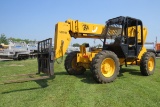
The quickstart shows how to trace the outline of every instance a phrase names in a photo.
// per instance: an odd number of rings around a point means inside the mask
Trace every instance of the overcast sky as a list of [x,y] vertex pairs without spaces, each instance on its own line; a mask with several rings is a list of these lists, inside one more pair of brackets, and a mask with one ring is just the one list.
[[[60,21],[64,21],[68,19],[72,19],[77,20],[84,22],[96,23],[101,24],[105,24],[105,23],[108,19],[113,18],[119,16],[128,16],[140,19],[142,20],[144,25],[148,28],[148,31],[147,42],[155,42],[156,38],[157,35],[159,43],[160,41],[160,0],[132,0],[134,1],[128,0],[0,0],[0,34],[4,33],[7,37],[22,38],[20,39],[42,40],[48,38],[53,38],[54,34],[54,28],[56,23]],[[77,42],[81,44],[81,43],[88,42],[93,43],[93,39],[85,39],[81,40],[77,39],[78,40],[72,40],[72,44],[73,43]]]

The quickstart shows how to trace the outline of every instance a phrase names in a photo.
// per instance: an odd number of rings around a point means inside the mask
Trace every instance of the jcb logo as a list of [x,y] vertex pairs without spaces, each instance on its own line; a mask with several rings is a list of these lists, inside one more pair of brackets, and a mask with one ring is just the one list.
[[89,26],[85,24],[82,25],[84,31],[85,31],[89,30]]

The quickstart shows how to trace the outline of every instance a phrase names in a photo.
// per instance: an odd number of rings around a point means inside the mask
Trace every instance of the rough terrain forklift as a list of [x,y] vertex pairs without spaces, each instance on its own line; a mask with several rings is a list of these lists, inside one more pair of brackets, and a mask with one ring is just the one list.
[[[147,52],[144,46],[147,34],[147,29],[143,25],[141,20],[129,17],[120,16],[120,17],[113,18],[106,21],[106,25],[94,24],[90,23],[80,22],[77,20],[68,20],[64,22],[58,22],[55,27],[54,48],[52,48],[52,40],[51,38],[38,42],[38,72],[46,73],[51,76],[55,75],[54,74],[54,64],[55,60],[65,55],[65,53],[70,43],[72,37],[75,38],[86,38],[100,39],[103,43],[103,48],[97,48],[89,52],[86,51],[86,47],[89,47],[89,44],[81,45],[80,47],[80,51],[73,51],[67,55],[64,64],[65,68],[68,74],[73,75],[79,75],[85,73],[86,69],[90,69],[93,74],[93,78],[100,83],[108,83],[114,81],[119,73],[120,69],[123,65],[127,67],[127,65],[139,65],[142,75],[148,76],[154,73],[156,63],[155,60],[155,56],[152,52]],[[114,43],[106,44],[107,39],[114,39]]]

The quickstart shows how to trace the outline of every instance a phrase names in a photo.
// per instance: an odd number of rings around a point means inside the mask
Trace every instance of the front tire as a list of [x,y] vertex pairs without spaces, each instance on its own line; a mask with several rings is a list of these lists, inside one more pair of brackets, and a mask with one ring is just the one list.
[[97,54],[96,55],[93,59],[91,65],[91,69],[93,73],[93,76],[96,81],[100,83],[108,83],[114,81],[119,73],[120,67],[120,65],[119,60],[117,56],[114,52],[110,51],[102,51]]
[[152,75],[154,73],[156,62],[155,61],[155,57],[154,53],[150,52],[146,52],[142,57],[140,64],[140,70],[142,75],[147,76]]
[[65,64],[64,65],[66,70],[68,74],[73,75],[79,75],[83,74],[86,70],[83,66],[78,66],[77,59],[77,53],[79,53],[79,51],[72,51],[74,52],[70,52],[67,56],[65,60]]

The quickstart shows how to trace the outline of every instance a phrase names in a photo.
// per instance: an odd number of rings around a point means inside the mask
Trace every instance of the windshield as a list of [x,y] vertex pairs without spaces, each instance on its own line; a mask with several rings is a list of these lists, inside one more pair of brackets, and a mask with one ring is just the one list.
[[113,39],[118,36],[121,35],[122,29],[122,25],[114,24],[110,24],[112,25],[107,26],[107,38],[109,39]]

